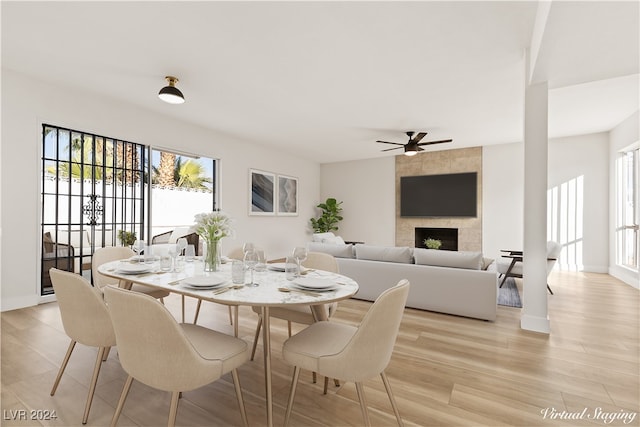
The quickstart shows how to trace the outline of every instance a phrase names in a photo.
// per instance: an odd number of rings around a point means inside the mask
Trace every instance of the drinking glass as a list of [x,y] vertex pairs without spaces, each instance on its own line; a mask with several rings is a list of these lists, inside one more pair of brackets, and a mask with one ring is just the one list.
[[285,276],[287,280],[294,280],[296,277],[298,269],[298,265],[296,259],[292,256],[288,256],[290,257],[286,257],[285,264]]
[[138,262],[141,263],[143,262],[143,258],[141,254],[144,250],[145,242],[144,240],[135,240],[135,241],[132,246],[132,249],[137,255]]
[[188,262],[193,262],[195,257],[195,246],[191,244],[187,246],[185,250],[185,261]]
[[153,254],[153,250],[152,245],[147,245],[145,246],[144,247],[144,263],[147,264],[152,264],[155,260]]
[[253,251],[257,254],[258,259],[258,263],[255,267],[255,271],[258,272],[262,272],[266,271],[266,260],[265,251],[261,249],[257,248]]
[[307,257],[308,252],[306,247],[296,247],[293,252],[293,257],[296,259],[297,263],[297,275],[300,276],[301,274],[301,262],[305,261]]
[[246,284],[246,286],[251,287],[259,286],[254,281],[254,269],[258,261],[258,254],[254,251],[250,251],[245,254],[244,259],[244,264],[251,272],[251,278],[250,283]]
[[245,275],[244,262],[240,260],[235,260],[235,258],[232,262],[232,282],[235,284],[244,284],[245,279]]
[[167,272],[171,271],[172,267],[172,257],[169,251],[160,255],[160,267],[161,271]]

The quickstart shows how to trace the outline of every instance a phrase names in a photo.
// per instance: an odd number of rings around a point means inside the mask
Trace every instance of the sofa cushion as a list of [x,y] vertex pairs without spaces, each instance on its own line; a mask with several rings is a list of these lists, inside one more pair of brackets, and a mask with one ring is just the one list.
[[446,267],[480,270],[482,267],[483,258],[481,252],[453,251],[415,248],[414,253],[415,263],[421,265],[428,265]]
[[344,258],[353,258],[353,246],[349,244],[336,244],[316,242],[309,242],[307,247],[309,252],[320,252],[329,254],[335,257]]
[[412,249],[408,247],[372,246],[374,245],[356,244],[355,249],[356,259],[402,263],[413,263],[412,254]]

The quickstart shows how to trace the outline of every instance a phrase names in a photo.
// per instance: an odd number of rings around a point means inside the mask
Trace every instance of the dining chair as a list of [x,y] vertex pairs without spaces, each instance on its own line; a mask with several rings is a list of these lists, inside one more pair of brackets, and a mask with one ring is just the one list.
[[301,368],[315,371],[324,376],[355,382],[357,392],[365,425],[371,426],[362,382],[377,375],[381,376],[399,426],[403,425],[385,370],[390,360],[402,317],[410,286],[409,282],[403,279],[395,286],[384,291],[371,306],[358,327],[336,322],[316,322],[284,342],[283,349],[283,359],[294,367],[293,375],[284,423],[287,427],[290,418],[298,380]]
[[80,275],[51,267],[49,273],[58,303],[65,333],[70,337],[71,341],[49,395],[54,396],[76,343],[99,348],[95,364],[83,416],[82,423],[86,425],[102,362],[107,358],[109,349],[117,344],[108,309],[103,301],[102,294]]
[[[230,259],[234,259],[243,260],[244,254],[241,247],[237,247],[232,249],[227,256]],[[200,310],[201,308],[202,300],[199,299],[196,308],[193,323],[196,324],[198,319]],[[232,306],[228,306],[229,317],[229,321],[232,326],[233,324],[233,318],[234,314],[232,310]],[[233,309],[237,312],[238,309],[236,305]]]
[[[134,251],[127,247],[121,246],[110,246],[96,249],[93,255],[92,262],[92,273],[94,286],[101,290],[108,285],[117,285],[119,280],[102,275],[98,270],[100,266],[108,262],[130,258],[135,255]],[[133,284],[131,290],[149,295],[160,300],[164,304],[163,298],[168,296],[170,292],[161,289],[157,289],[139,284]]]
[[248,423],[237,368],[248,360],[248,347],[245,341],[201,326],[183,323],[179,324],[165,307],[149,296],[119,288],[110,286],[105,289],[105,296],[111,315],[117,343],[120,362],[128,377],[125,383],[111,423],[115,427],[122,411],[132,383],[134,379],[152,388],[171,392],[171,402],[168,423],[169,427],[175,426],[180,393],[198,388],[215,381],[225,374],[231,371],[243,425],[247,427]]
[[[316,322],[313,312],[309,306],[293,306],[289,307],[270,307],[270,317],[286,320],[288,329],[288,336],[291,337],[292,333],[292,322],[308,325]],[[315,252],[309,252],[306,259],[302,264],[305,268],[321,270],[338,273],[339,269],[337,262],[333,256],[325,253]],[[253,344],[251,356],[252,361],[255,355],[258,340],[263,320],[261,314],[261,308],[253,305],[252,309],[258,316],[258,321]],[[332,317],[337,308],[337,303],[325,304],[324,308],[327,318]]]

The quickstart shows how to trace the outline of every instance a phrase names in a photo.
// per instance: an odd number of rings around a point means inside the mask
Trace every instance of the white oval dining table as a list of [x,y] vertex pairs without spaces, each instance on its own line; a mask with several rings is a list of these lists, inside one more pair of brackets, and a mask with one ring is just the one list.
[[[334,289],[327,291],[302,291],[285,277],[285,273],[268,268],[254,277],[259,286],[235,288],[231,280],[231,272],[230,263],[222,264],[219,271],[207,273],[202,270],[203,263],[198,260],[191,262],[184,262],[181,271],[164,272],[160,270],[158,261],[144,266],[145,271],[135,274],[130,271],[136,265],[127,259],[103,264],[97,269],[102,275],[118,279],[120,287],[129,288],[134,283],[167,290],[173,293],[230,306],[260,306],[263,323],[263,345],[267,423],[269,427],[273,426],[273,410],[271,376],[270,320],[269,309],[276,306],[309,305],[317,321],[326,320],[326,311],[321,307],[325,304],[349,298],[358,292],[359,286],[353,279],[336,273],[318,270],[310,270],[303,277],[307,280],[319,280],[323,283],[332,283]],[[186,283],[195,277],[206,282],[205,276],[223,282],[214,289],[197,289]],[[238,336],[238,311],[235,309],[234,332]],[[279,288],[289,288],[291,292],[282,292]]]

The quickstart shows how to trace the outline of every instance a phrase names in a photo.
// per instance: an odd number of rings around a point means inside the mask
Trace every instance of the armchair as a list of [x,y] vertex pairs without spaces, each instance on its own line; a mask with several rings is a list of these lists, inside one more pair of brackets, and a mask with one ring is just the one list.
[[54,242],[49,231],[43,234],[42,249],[42,258],[41,285],[42,289],[48,288],[52,289],[52,283],[49,272],[50,268],[56,268],[65,271],[74,272],[74,249],[71,245]]
[[199,235],[196,233],[189,233],[189,227],[180,227],[173,230],[153,236],[151,241],[152,245],[165,244],[172,244],[176,243],[177,239],[183,237],[187,239],[187,243],[194,245],[195,251],[195,255],[199,255]]

